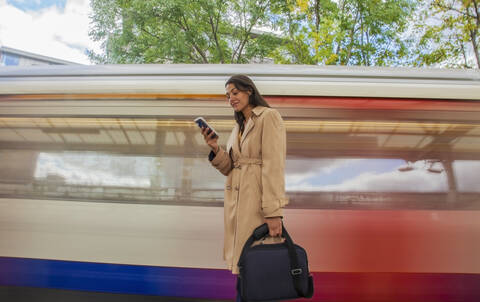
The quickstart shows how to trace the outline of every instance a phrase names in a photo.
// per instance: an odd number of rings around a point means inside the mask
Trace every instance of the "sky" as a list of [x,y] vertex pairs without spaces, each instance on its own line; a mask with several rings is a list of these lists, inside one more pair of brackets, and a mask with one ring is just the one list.
[[[426,169],[430,166],[424,161],[418,161],[410,165],[414,170],[402,172],[397,169],[406,165],[405,161],[398,159],[345,159],[335,158],[323,159],[301,158],[299,159],[288,159],[286,163],[286,190],[292,192],[442,192],[448,191],[448,182],[446,172],[432,173]],[[165,157],[131,156],[107,154],[92,152],[77,152],[47,153],[41,152],[36,165],[35,177],[41,179],[54,175],[62,177],[67,184],[78,185],[112,186],[142,188],[147,188],[159,186],[166,187],[181,187],[183,183],[184,158],[178,157]],[[207,169],[210,164],[203,159],[187,160],[187,166],[192,168],[192,186],[196,189],[215,189],[222,190],[225,180],[223,176],[215,171]],[[452,164],[459,192],[480,192],[477,182],[477,176],[480,170],[480,161],[473,161],[457,160]],[[159,183],[152,184],[152,179],[158,179]],[[435,167],[443,170],[443,166],[439,164]]]
[[88,35],[91,9],[88,0],[0,0],[0,45],[55,58],[83,64],[92,64],[88,58],[85,50],[90,49],[100,53],[99,43],[92,42]]

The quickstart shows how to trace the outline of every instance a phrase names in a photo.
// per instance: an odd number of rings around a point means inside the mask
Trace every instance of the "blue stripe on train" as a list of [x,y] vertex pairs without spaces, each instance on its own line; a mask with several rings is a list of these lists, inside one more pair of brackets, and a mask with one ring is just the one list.
[[95,291],[117,293],[155,295],[177,297],[191,297],[213,299],[233,299],[235,294],[235,278],[228,270],[180,268],[97,263],[22,258],[0,257],[0,285],[40,287],[62,289]]
[[[0,286],[24,286],[130,294],[134,294],[209,299],[233,299],[235,295],[235,277],[227,270],[180,268],[82,262],[18,258],[0,257]],[[369,301],[406,301],[413,302],[436,301],[450,301],[475,302],[480,301],[480,274],[440,273],[383,273],[313,272],[315,293],[311,301],[333,302],[346,301],[364,302]]]

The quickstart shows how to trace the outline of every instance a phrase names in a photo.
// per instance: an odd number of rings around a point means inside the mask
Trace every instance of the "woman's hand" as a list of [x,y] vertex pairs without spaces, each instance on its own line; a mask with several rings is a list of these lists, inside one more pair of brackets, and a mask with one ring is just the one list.
[[265,222],[267,223],[269,231],[269,235],[272,237],[281,237],[282,233],[282,221],[281,217],[272,217],[270,218],[265,218]]
[[204,137],[206,144],[212,149],[215,154],[218,152],[219,147],[217,143],[218,137],[218,136],[214,138],[212,137],[214,133],[215,132],[211,131],[210,134],[207,134],[210,129],[207,127],[202,127],[202,134]]

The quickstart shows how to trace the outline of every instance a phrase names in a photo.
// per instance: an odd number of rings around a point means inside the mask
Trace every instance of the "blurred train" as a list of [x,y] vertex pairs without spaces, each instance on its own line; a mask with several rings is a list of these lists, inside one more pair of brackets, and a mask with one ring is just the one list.
[[221,145],[225,143],[234,124],[233,112],[224,97],[224,84],[229,75],[241,73],[250,75],[268,102],[282,114],[287,128],[287,152],[286,185],[290,203],[285,212],[285,225],[296,242],[306,248],[315,284],[315,295],[310,301],[480,301],[480,75],[478,71],[415,69],[248,65],[123,65],[119,66],[59,66],[0,69],[0,290],[34,288],[216,300],[233,300],[235,278],[226,269],[222,258],[223,238],[223,176],[211,167],[207,159],[208,150],[192,119],[203,115],[219,133]]

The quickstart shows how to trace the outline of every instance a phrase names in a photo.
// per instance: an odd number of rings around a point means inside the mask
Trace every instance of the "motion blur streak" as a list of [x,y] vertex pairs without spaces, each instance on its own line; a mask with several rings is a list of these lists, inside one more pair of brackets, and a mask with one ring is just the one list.
[[247,65],[172,65],[79,66],[0,69],[0,295],[12,288],[72,290],[76,293],[109,293],[203,300],[233,299],[235,279],[226,269],[222,257],[224,176],[211,167],[206,157],[209,150],[192,119],[202,115],[217,130],[220,145],[225,145],[234,124],[232,110],[225,99],[224,83],[231,74],[248,73],[271,104],[283,115],[287,131],[286,188],[290,202],[285,212],[284,221],[294,240],[307,249],[315,286],[313,301],[332,302],[390,301],[480,302],[480,200],[480,73],[471,71],[449,70]]

